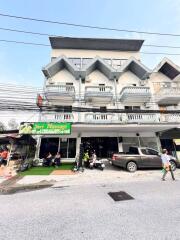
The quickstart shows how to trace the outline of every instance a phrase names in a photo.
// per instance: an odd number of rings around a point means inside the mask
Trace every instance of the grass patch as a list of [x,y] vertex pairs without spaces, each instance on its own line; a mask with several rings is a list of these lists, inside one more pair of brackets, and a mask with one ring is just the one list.
[[20,172],[19,174],[20,176],[35,175],[50,175],[52,171],[57,170],[71,170],[73,167],[73,163],[61,163],[63,164],[59,167],[33,167],[27,170],[28,171]]

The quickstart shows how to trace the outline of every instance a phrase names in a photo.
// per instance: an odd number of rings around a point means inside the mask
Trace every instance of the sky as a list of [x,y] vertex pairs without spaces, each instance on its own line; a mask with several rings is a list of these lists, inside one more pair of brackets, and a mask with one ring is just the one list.
[[[125,0],[57,0],[31,0],[27,1],[23,0],[0,0],[0,13],[42,19],[88,25],[92,25],[113,28],[128,29],[141,31],[160,32],[166,32],[176,34],[180,34],[180,0]],[[44,78],[41,68],[50,62],[50,47],[24,45],[12,43],[5,43],[0,41],[0,82],[11,83],[39,87],[43,87]],[[125,38],[145,39],[145,44],[170,45],[180,46],[180,37],[172,37],[121,32],[72,27],[68,26],[45,23],[9,18],[0,16],[0,28],[11,28],[28,31],[47,33],[51,35],[56,35],[74,37]],[[49,40],[47,36],[37,36],[0,30],[0,39],[22,41],[49,44]],[[141,54],[141,61],[152,70],[166,55],[149,55]],[[180,49],[155,48],[143,47],[142,52],[155,52],[180,53]],[[168,56],[169,59],[173,60],[176,64],[180,65],[180,56]]]

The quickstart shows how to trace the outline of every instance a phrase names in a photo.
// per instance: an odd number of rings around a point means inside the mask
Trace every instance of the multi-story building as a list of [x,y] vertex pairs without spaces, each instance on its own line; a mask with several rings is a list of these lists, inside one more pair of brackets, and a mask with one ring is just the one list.
[[44,96],[46,104],[52,109],[56,107],[60,111],[49,111],[43,110],[41,117],[41,121],[58,122],[72,122],[72,131],[70,135],[60,136],[49,135],[41,137],[41,141],[40,156],[43,157],[43,152],[48,145],[56,151],[60,149],[63,158],[74,158],[79,150],[79,146],[81,142],[90,142],[99,157],[108,157],[111,152],[116,151],[127,151],[130,145],[139,145],[152,147],[158,149],[161,145],[159,135],[162,131],[168,130],[180,126],[180,115],[177,110],[180,110],[179,104],[180,100],[180,68],[176,65],[166,58],[152,71],[141,63],[140,56],[140,50],[144,40],[116,39],[74,38],[50,37],[50,41],[52,49],[51,56],[51,62],[46,66],[42,70],[45,76],[44,91]]

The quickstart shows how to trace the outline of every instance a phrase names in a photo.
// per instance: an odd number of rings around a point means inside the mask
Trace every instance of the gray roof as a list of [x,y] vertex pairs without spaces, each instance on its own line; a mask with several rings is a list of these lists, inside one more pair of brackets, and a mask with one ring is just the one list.
[[144,41],[145,40],[127,39],[113,39],[93,38],[80,38],[62,37],[49,37],[52,49],[79,49],[98,50],[107,50],[126,51],[139,51]]

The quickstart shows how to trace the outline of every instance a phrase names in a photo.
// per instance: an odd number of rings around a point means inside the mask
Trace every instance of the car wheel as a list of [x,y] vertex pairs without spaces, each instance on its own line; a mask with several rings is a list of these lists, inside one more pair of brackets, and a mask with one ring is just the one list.
[[171,165],[172,172],[173,171],[177,170],[176,169],[176,163],[174,161],[170,161]]
[[134,162],[128,162],[127,166],[126,167],[127,171],[131,172],[135,172],[137,169],[137,164]]

